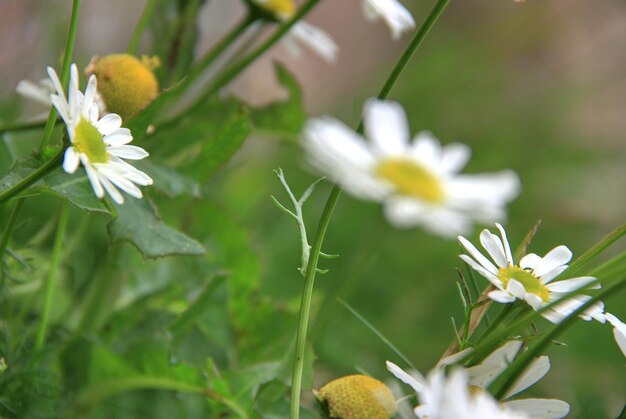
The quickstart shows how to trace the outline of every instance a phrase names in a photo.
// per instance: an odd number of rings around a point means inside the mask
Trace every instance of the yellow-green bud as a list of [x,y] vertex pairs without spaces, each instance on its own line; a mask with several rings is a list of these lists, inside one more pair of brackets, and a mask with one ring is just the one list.
[[319,400],[327,405],[330,417],[344,419],[388,419],[396,412],[397,406],[394,396],[385,384],[373,378],[363,375],[350,375],[332,381],[314,393]]
[[115,113],[121,116],[124,121],[131,118],[148,105],[158,95],[158,82],[152,70],[159,65],[158,58],[149,58],[144,56],[141,60],[134,56],[127,54],[111,54],[103,57],[95,56],[85,70],[86,77],[95,74],[97,78],[98,91],[105,105],[108,112]]

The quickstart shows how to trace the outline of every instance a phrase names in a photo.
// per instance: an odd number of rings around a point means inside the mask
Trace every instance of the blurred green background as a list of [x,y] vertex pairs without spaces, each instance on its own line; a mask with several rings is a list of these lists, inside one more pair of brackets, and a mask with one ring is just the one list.
[[[592,2],[582,0],[532,1],[483,0],[468,2],[453,0],[391,94],[406,107],[413,131],[430,130],[444,143],[459,141],[471,145],[474,154],[466,172],[496,171],[510,167],[520,174],[524,190],[510,206],[507,229],[511,243],[518,243],[539,218],[543,223],[530,249],[538,255],[564,243],[578,256],[625,220],[626,133],[626,57],[622,43],[626,32],[626,2],[615,0]],[[390,380],[383,361],[400,359],[337,301],[338,297],[349,303],[413,361],[423,373],[434,365],[454,336],[450,316],[461,322],[461,305],[456,287],[459,245],[416,230],[396,231],[385,223],[379,205],[361,202],[344,194],[335,212],[323,250],[342,255],[321,264],[331,272],[317,277],[311,335],[316,355],[314,387],[342,375],[364,370],[382,380]],[[302,191],[314,180],[292,136],[259,130],[206,187],[208,198],[229,215],[232,222],[241,226],[241,240],[259,261],[257,299],[259,336],[251,341],[250,361],[280,357],[287,351],[295,325],[302,280],[298,272],[300,252],[296,225],[274,206],[268,196],[286,197],[271,170],[281,166],[295,191]],[[384,26],[365,23],[357,1],[322,1],[309,19],[335,36],[342,50],[338,62],[329,66],[307,51],[298,61],[277,48],[236,82],[230,92],[258,104],[283,95],[273,78],[269,61],[282,60],[302,84],[305,103],[311,114],[333,114],[355,127],[364,99],[375,95],[409,36],[393,44]],[[526,394],[564,400],[572,405],[572,417],[591,418],[616,416],[622,408],[626,391],[624,360],[607,326],[581,321],[560,340],[567,345],[551,347],[552,371]],[[19,78],[41,79],[45,65],[53,63],[65,37],[63,30],[70,2],[4,0],[0,5],[0,32],[3,40],[17,40],[16,45],[2,42],[0,90],[4,94],[2,119],[11,120],[18,113],[10,107],[19,101],[11,92]],[[83,6],[84,21],[77,42],[77,61],[82,67],[92,55],[123,50],[144,2],[116,2],[115,6],[87,0]],[[242,12],[231,0],[212,0],[199,18],[202,51],[215,42],[222,30]],[[129,245],[123,245],[110,257],[119,266],[163,276],[164,262],[142,262]],[[164,219],[187,226],[186,233],[201,240],[193,227],[198,214],[185,218],[186,206],[160,198]],[[311,236],[330,187],[321,185],[304,208]],[[427,1],[404,1],[419,23],[431,7]],[[626,319],[624,294],[607,301],[607,310]],[[95,237],[93,246],[106,247],[105,235]],[[207,238],[222,226],[207,224]],[[626,248],[621,242],[605,258]],[[31,204],[30,213],[41,211]],[[15,138],[7,139],[17,148]]]

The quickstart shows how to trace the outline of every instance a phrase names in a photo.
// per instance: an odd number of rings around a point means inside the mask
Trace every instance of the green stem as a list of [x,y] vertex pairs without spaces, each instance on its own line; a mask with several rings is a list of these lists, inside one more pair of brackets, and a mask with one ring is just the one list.
[[65,151],[62,148],[58,153],[40,167],[13,186],[0,194],[0,204],[2,204],[6,201],[12,198],[27,188],[57,167],[61,162]]
[[[70,66],[72,59],[76,35],[77,31],[80,6],[80,0],[74,0],[71,17],[69,33],[68,36],[60,79],[63,86],[66,86],[69,79]],[[40,145],[40,149],[45,148],[48,144],[51,137],[56,122],[57,116],[56,108],[52,105],[46,124]]]
[[[320,219],[312,245],[311,254],[305,280],[301,303],[296,342],[295,356],[292,377],[290,419],[299,419],[300,398],[307,330],[314,282],[323,241],[333,212],[342,190],[336,183],[330,193]],[[410,59],[449,2],[449,0],[438,0],[393,69],[378,96],[379,99],[386,99]],[[362,120],[357,131],[363,132]],[[290,26],[280,28],[285,32],[288,30]],[[305,7],[311,4],[311,0]]]
[[510,365],[488,388],[493,392],[494,388],[499,388],[494,394],[497,399],[502,399],[507,392],[525,370],[528,365],[541,353],[543,353],[549,344],[555,340],[573,324],[573,322],[578,320],[576,317],[597,302],[606,299],[610,296],[626,288],[626,276],[610,286],[602,292],[592,298],[582,305],[564,320],[557,324],[554,328],[544,335],[533,345],[529,349],[518,356]]
[[567,270],[567,275],[570,277],[575,277],[592,259],[626,234],[626,224],[625,223],[610,233],[598,243],[582,255],[575,259]]
[[256,17],[252,14],[248,14],[240,23],[221,39],[219,43],[216,45],[199,60],[193,67],[185,78],[181,83],[183,85],[182,89],[186,88],[197,79],[212,62],[216,59],[231,45],[247,30],[250,25],[256,21]]
[[208,98],[235,78],[253,62],[268,50],[290,30],[292,26],[304,17],[320,0],[308,0],[291,19],[285,22],[261,45],[255,50],[230,67],[225,70],[189,107],[171,119],[161,124],[161,128],[173,125],[179,121],[183,116],[192,111],[203,104]]
[[147,0],[147,2],[139,21],[136,26],[133,33],[127,49],[127,53],[132,55],[136,55],[139,44],[141,40],[146,27],[154,13],[156,7],[157,1],[155,0]]
[[57,281],[58,273],[62,252],[69,212],[67,205],[62,204],[55,238],[51,258],[49,272],[44,285],[44,302],[41,320],[36,337],[35,350],[38,351],[42,348],[45,341],[46,331],[49,319],[50,312],[53,300],[54,290]]

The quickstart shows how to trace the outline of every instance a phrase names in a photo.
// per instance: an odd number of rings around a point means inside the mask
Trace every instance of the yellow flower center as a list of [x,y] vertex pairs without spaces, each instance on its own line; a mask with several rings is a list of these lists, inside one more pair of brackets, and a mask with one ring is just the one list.
[[548,302],[550,294],[548,288],[529,270],[525,270],[517,266],[513,266],[509,265],[508,267],[499,269],[498,273],[498,277],[502,282],[505,289],[511,279],[515,279],[522,284],[528,293],[532,293],[540,297],[544,302]]
[[380,162],[376,168],[377,174],[393,185],[399,193],[433,203],[441,202],[444,198],[444,189],[440,180],[427,169],[415,162],[406,159],[398,158],[389,158]]
[[73,142],[73,146],[81,153],[85,154],[92,163],[103,163],[108,161],[109,157],[107,152],[105,143],[103,141],[103,135],[88,121],[81,117],[81,118],[75,128]]
[[265,1],[257,1],[262,7],[270,12],[279,18],[286,19],[290,18],[294,15],[296,10],[296,6],[293,0],[267,0]]

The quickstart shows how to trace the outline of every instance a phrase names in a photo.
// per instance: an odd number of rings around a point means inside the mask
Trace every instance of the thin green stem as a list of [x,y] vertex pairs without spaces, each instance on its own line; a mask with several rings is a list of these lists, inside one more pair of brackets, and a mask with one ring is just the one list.
[[127,53],[132,55],[136,55],[139,44],[141,40],[146,27],[153,15],[156,7],[157,1],[155,0],[147,0],[147,1],[141,16],[135,28],[130,41],[127,49]]
[[180,88],[184,89],[192,83],[231,45],[256,21],[256,17],[252,14],[248,14],[241,22],[228,33],[209,51],[194,65],[187,76],[181,81],[182,87]]
[[320,0],[308,0],[291,19],[285,22],[262,44],[255,50],[228,68],[208,86],[204,93],[199,96],[189,107],[171,119],[161,124],[161,128],[169,126],[178,122],[184,115],[202,105],[208,98],[230,82],[235,78],[253,62],[268,50],[290,30],[292,26],[304,17]]
[[313,287],[323,241],[333,212],[337,201],[341,193],[341,189],[336,184],[331,191],[318,225],[312,247],[303,290],[300,311],[296,341],[294,365],[292,376],[291,399],[291,419],[299,419],[300,398],[306,342],[306,338],[311,304]]
[[438,0],[433,8],[425,19],[395,66],[380,92],[378,96],[381,99],[386,98],[415,52],[438,19],[448,4],[450,0]]
[[38,351],[42,348],[45,341],[47,327],[49,320],[50,311],[52,306],[53,298],[58,275],[59,266],[61,261],[62,247],[64,241],[69,212],[66,204],[62,204],[55,238],[51,257],[49,271],[44,284],[44,302],[42,312],[41,319],[37,333],[35,346],[35,350]]
[[622,224],[622,225],[610,233],[598,243],[582,255],[573,261],[567,271],[568,277],[574,277],[596,256],[602,252],[608,247],[621,238],[626,234],[626,224]]
[[[290,419],[299,419],[301,385],[307,332],[313,288],[319,258],[324,238],[334,209],[342,191],[336,183],[330,193],[320,219],[314,238],[302,296],[296,341],[295,356],[292,377]],[[378,96],[379,99],[386,99],[410,59],[449,2],[449,0],[438,0],[428,16],[424,21],[405,51],[393,69]],[[362,133],[363,127],[362,120],[357,131]],[[286,32],[290,26],[280,28]],[[311,6],[312,0],[304,6]]]
[[[72,11],[69,31],[60,79],[63,86],[66,86],[69,79],[70,65],[71,65],[77,30],[80,5],[80,0],[74,0]],[[45,148],[48,144],[53,132],[57,117],[57,110],[52,106],[51,108],[40,145],[40,149]]]
[[62,148],[58,153],[40,167],[13,186],[0,194],[0,205],[12,198],[27,188],[60,165],[65,151]]

